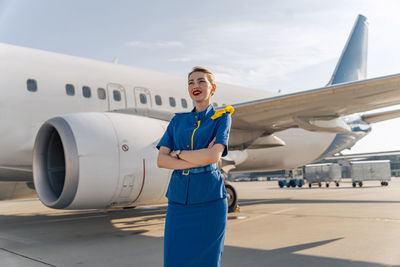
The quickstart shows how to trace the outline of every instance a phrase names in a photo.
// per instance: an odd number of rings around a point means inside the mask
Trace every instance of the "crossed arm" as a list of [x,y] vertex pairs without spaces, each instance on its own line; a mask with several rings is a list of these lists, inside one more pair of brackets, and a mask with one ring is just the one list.
[[218,162],[224,150],[225,145],[221,144],[214,144],[216,138],[214,138],[207,148],[195,150],[182,150],[179,156],[180,158],[179,160],[175,153],[169,148],[161,145],[158,156],[157,165],[160,168],[175,169],[175,170],[191,168],[205,166],[214,163]]

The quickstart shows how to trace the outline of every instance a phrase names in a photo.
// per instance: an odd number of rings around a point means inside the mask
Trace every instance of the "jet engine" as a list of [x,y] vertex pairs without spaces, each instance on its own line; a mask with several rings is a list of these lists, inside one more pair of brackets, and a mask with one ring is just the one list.
[[126,114],[103,112],[94,112],[90,113],[75,113],[52,118],[45,122],[39,130],[35,141],[33,155],[33,171],[35,187],[42,203],[50,208],[63,209],[103,209],[118,206],[135,206],[166,202],[165,193],[168,184],[171,171],[157,168],[156,164],[158,152],[155,146],[165,130],[167,122],[155,119]]

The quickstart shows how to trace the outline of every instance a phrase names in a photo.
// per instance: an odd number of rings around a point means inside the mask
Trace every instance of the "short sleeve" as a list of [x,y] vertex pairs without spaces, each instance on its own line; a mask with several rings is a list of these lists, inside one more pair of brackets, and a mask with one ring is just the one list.
[[159,151],[161,145],[169,148],[172,150],[174,150],[174,144],[173,137],[175,122],[174,118],[172,118],[164,134],[160,140],[156,147]]
[[222,157],[226,156],[228,152],[228,144],[229,136],[231,125],[231,120],[232,122],[231,116],[227,113],[224,114],[216,120],[218,120],[216,130],[216,140],[214,144],[221,144],[225,145],[224,151],[223,152]]

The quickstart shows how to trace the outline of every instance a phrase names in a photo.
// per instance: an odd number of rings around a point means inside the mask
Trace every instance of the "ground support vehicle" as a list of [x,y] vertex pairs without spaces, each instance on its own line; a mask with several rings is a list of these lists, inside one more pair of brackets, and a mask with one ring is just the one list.
[[358,184],[360,188],[363,186],[363,182],[368,181],[380,181],[382,186],[387,186],[391,178],[391,169],[389,160],[378,160],[374,161],[354,161],[350,162],[351,174],[352,184],[354,188]]
[[278,184],[280,188],[287,187],[297,187],[295,186],[302,187],[304,184],[303,173],[303,169],[301,168],[296,168],[298,169],[294,169],[286,170],[285,173],[286,178],[278,181]]
[[342,173],[341,166],[335,163],[324,163],[322,164],[311,164],[305,166],[305,178],[308,184],[309,188],[311,188],[313,184],[317,184],[320,188],[324,182],[327,188],[330,184],[333,181],[336,185],[338,187],[342,177]]

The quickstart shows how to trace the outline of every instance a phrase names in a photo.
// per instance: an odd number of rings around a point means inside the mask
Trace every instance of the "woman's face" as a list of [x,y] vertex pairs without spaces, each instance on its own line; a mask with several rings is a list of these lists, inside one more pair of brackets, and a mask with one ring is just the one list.
[[192,100],[196,102],[210,101],[211,93],[215,91],[216,86],[215,84],[211,84],[209,80],[207,78],[206,73],[200,72],[194,72],[189,76],[188,83],[188,88],[189,94]]

